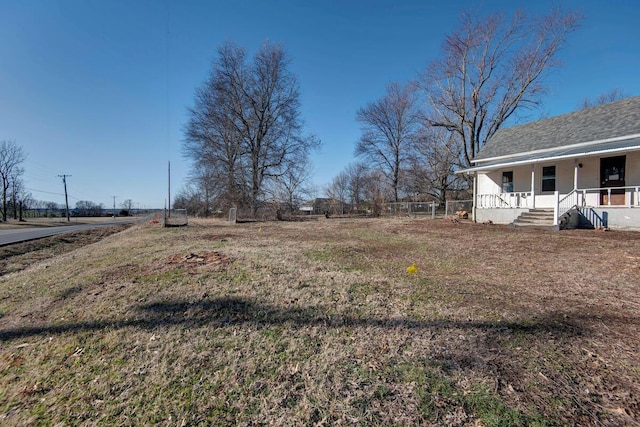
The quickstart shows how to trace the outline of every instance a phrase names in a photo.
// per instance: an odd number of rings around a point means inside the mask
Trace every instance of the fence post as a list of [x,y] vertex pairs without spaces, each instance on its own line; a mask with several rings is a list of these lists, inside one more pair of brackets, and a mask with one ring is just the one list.
[[234,223],[238,222],[237,221],[237,208],[234,207],[229,209],[229,216],[228,221]]
[[431,213],[432,219],[435,219],[436,208],[435,207],[435,202],[432,201],[431,204],[431,211],[432,211]]

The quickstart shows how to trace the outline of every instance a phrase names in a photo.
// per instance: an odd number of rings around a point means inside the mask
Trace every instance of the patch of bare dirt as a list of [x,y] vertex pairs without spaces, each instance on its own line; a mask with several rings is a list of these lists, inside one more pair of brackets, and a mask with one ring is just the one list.
[[167,262],[171,264],[177,264],[189,266],[201,266],[205,265],[216,266],[222,266],[231,262],[230,258],[216,251],[212,251],[199,254],[191,253],[184,255],[178,253],[167,258]]

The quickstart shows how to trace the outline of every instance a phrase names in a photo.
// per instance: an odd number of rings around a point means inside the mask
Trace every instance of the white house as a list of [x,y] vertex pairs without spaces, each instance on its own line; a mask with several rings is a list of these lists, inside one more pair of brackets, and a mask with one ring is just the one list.
[[490,220],[496,223],[520,225],[545,223],[554,228],[571,228],[579,225],[640,229],[640,96],[615,102],[514,127],[501,129],[487,141],[473,160],[473,167],[457,172],[474,175],[474,198],[473,219],[479,222]]

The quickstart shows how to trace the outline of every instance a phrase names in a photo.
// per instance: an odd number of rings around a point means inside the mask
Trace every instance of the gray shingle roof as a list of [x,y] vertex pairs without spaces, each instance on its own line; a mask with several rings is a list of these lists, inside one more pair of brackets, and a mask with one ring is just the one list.
[[495,133],[493,137],[485,143],[474,160],[479,160],[528,152],[536,150],[546,149],[636,134],[640,134],[640,95],[619,101],[542,120],[518,126],[502,129]]

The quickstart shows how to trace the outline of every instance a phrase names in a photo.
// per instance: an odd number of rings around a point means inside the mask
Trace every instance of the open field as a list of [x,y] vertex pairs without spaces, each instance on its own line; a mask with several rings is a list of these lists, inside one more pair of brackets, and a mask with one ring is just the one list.
[[[5,425],[314,425],[405,425],[494,426],[535,425],[640,426],[640,233],[584,231],[556,232],[514,230],[504,227],[424,219],[332,219],[311,222],[232,224],[192,220],[187,228],[163,229],[156,225],[139,224],[79,249],[39,260],[26,268],[0,277],[0,424]],[[405,271],[414,262],[419,270],[412,276]]]

